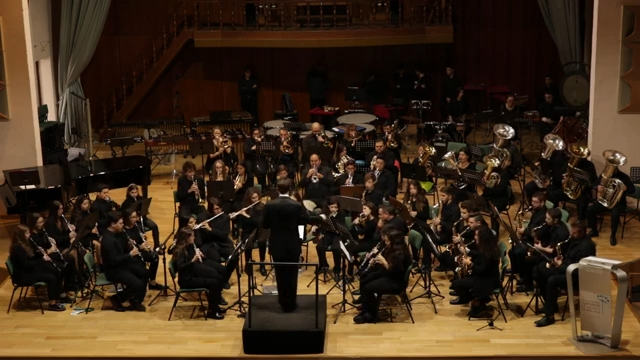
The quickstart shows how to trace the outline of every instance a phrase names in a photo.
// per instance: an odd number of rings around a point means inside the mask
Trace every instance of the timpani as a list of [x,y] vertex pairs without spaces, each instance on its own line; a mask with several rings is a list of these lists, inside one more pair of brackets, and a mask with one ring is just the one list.
[[368,124],[375,121],[378,118],[374,115],[370,114],[358,113],[354,113],[356,114],[351,114],[340,116],[337,120],[339,124],[343,124],[348,125],[353,124],[357,125]]
[[357,126],[363,127],[364,129],[362,132],[364,136],[365,139],[372,139],[375,135],[375,130],[376,130],[375,126],[368,124],[358,124]]
[[272,121],[268,121],[263,124],[263,127],[269,129],[276,129],[283,128],[285,120],[270,120]]

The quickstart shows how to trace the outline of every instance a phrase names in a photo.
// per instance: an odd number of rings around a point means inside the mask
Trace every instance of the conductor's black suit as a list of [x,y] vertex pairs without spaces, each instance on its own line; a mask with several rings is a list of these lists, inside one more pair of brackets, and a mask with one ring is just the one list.
[[[284,195],[280,195],[280,197],[268,202],[265,206],[263,213],[262,228],[270,230],[269,245],[269,250],[274,262],[299,262],[301,253],[301,241],[297,226],[307,224],[310,220],[309,214],[302,204]],[[298,270],[298,266],[275,265],[275,274],[280,305],[285,312],[290,312],[298,308],[296,303]]]

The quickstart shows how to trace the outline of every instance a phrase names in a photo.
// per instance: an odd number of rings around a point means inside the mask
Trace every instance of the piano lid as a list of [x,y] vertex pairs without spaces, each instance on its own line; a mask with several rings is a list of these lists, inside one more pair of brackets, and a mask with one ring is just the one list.
[[111,158],[97,160],[83,161],[69,163],[69,173],[71,181],[85,177],[94,176],[136,169],[147,168],[151,168],[151,162],[147,157],[140,155],[131,155],[131,156]]
[[15,172],[29,171],[32,170],[37,169],[40,177],[40,185],[28,185],[26,189],[43,189],[59,187],[65,184],[65,179],[63,169],[60,165],[54,164],[56,165],[49,165],[18,169],[2,170],[7,183],[10,185],[13,191],[19,191],[24,189],[20,187],[20,184],[11,184],[11,174]]

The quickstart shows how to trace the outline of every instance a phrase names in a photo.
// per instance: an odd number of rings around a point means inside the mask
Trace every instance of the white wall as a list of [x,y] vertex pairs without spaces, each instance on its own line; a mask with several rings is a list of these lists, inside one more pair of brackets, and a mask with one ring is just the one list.
[[52,38],[51,5],[49,0],[29,0],[29,14],[34,62],[38,62],[37,72],[38,71],[39,86],[35,89],[39,91],[40,99],[40,105],[47,104],[49,111],[48,120],[57,120],[57,89],[55,80],[52,53]]

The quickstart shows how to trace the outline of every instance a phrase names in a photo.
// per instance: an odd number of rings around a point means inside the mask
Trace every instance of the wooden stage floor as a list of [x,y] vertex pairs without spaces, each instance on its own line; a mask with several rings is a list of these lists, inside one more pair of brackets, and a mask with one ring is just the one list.
[[[110,303],[94,298],[94,312],[72,316],[70,311],[41,313],[34,308],[13,310],[7,315],[5,311],[11,292],[11,285],[3,261],[0,261],[0,357],[181,357],[243,357],[241,331],[243,321],[230,312],[223,321],[189,319],[192,307],[187,306],[177,310],[171,322],[167,319],[173,298],[163,299],[147,309],[146,313],[117,313],[109,309]],[[340,316],[337,325],[333,324],[335,312],[329,308],[327,339],[325,353],[314,358],[376,357],[380,358],[403,357],[484,357],[505,356],[509,358],[544,356],[564,357],[583,356],[568,340],[571,335],[569,320],[538,330],[532,322],[540,318],[529,311],[523,319],[507,311],[508,324],[500,318],[495,324],[505,331],[490,330],[476,331],[485,321],[468,321],[465,315],[469,308],[449,305],[448,280],[443,273],[434,273],[434,277],[445,299],[436,300],[438,315],[426,298],[413,303],[415,324],[411,324],[407,314],[401,311],[393,323],[353,325],[354,310]],[[608,245],[608,224],[606,219],[601,237],[597,239],[599,256],[626,261],[640,257],[640,227],[636,221],[628,224],[624,239],[620,239],[618,247]],[[172,192],[166,178],[155,177],[149,193],[153,198],[152,216],[160,226],[162,239],[170,233],[173,213]],[[627,306],[623,328],[623,350],[616,355],[640,355],[640,325]],[[0,219],[0,259],[6,259],[10,236],[17,222],[16,218]],[[305,286],[313,277],[310,269],[301,274],[300,293],[310,293],[314,290]],[[224,296],[230,303],[237,298],[236,280],[234,276],[231,289],[224,291]],[[530,298],[517,294],[508,300],[524,307]],[[328,298],[329,305],[341,301],[341,293],[335,290]],[[114,190],[111,197],[122,201],[124,190]],[[313,244],[310,249],[311,261],[317,260]],[[146,304],[155,295],[154,291],[148,293]],[[321,290],[327,291],[331,284],[321,284]],[[162,280],[163,272],[159,269],[158,282]],[[246,278],[242,278],[242,287],[246,287]],[[79,307],[87,306],[84,300]]]

